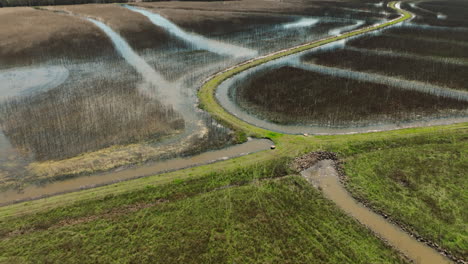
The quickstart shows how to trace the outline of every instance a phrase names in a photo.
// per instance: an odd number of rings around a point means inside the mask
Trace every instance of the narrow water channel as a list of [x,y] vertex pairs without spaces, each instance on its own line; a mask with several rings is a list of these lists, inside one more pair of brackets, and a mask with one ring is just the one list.
[[69,72],[64,66],[38,66],[36,67],[22,67],[0,70],[0,101],[4,100],[10,97],[30,95],[52,89],[60,85],[66,81],[69,76]]
[[223,55],[238,57],[255,57],[258,53],[257,51],[223,42],[218,41],[207,38],[197,34],[187,32],[183,30],[175,24],[158,14],[139,8],[133,6],[125,5],[123,6],[127,8],[132,11],[137,12],[145,16],[155,25],[163,28],[173,35],[181,39],[186,42],[192,44],[196,48],[213,52],[218,54]]
[[441,255],[435,250],[425,244],[418,241],[398,227],[392,224],[379,215],[375,213],[358,202],[350,195],[342,185],[339,180],[338,174],[335,168],[332,160],[323,160],[318,162],[313,166],[305,171],[301,172],[302,176],[315,187],[320,189],[328,199],[332,200],[340,208],[348,214],[355,218],[362,224],[366,226],[391,245],[414,261],[418,264],[434,264],[451,263],[450,260]]
[[51,196],[53,195],[85,189],[132,179],[168,172],[200,165],[209,164],[214,162],[245,155],[268,149],[271,147],[272,141],[265,139],[252,139],[245,143],[228,147],[220,150],[206,152],[201,154],[189,157],[172,159],[148,164],[132,168],[85,176],[54,182],[43,186],[31,185],[26,187],[20,192],[15,190],[11,190],[0,192],[0,205],[4,205],[17,202]]

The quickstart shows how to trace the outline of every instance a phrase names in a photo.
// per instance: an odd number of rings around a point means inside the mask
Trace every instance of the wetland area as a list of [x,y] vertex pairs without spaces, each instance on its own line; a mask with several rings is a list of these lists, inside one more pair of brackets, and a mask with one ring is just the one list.
[[[466,263],[468,248],[466,205],[467,176],[468,68],[468,4],[461,0],[388,1],[362,0],[324,1],[293,0],[183,1],[95,3],[84,0],[32,2],[0,0],[0,197],[0,253],[0,263],[56,262],[65,257],[71,262],[208,263],[263,263],[267,261],[283,263]],[[141,243],[131,239],[127,250],[115,245],[125,240],[122,232],[142,237]],[[107,235],[98,226],[116,236],[115,243],[104,244]],[[61,231],[85,235],[65,241]],[[93,245],[101,245],[99,254],[92,255]],[[31,243],[45,240],[43,249]],[[173,235],[180,244],[168,241]],[[76,254],[65,253],[82,247]],[[51,254],[37,253],[47,249]]]

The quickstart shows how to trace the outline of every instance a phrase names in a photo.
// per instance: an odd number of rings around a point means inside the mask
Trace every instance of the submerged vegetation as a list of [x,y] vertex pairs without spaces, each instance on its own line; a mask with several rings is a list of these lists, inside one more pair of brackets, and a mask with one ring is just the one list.
[[291,67],[283,67],[274,69],[268,69],[260,73],[256,73],[231,88],[231,94],[239,105],[251,113],[274,122],[285,124],[309,124],[334,127],[376,124],[382,122],[405,122],[419,119],[452,116],[457,113],[464,114],[468,106],[468,102],[435,96],[415,91],[405,90],[384,85],[321,74]]
[[[30,45],[16,42],[11,30],[2,27],[0,35],[15,40],[1,43],[0,59],[4,60],[6,69],[13,69],[17,66],[36,67],[40,63],[42,68],[61,67],[70,72],[68,79],[56,87],[47,87],[29,95],[12,98],[0,103],[0,118],[3,134],[19,152],[17,160],[27,171],[26,176],[16,177],[10,168],[0,168],[1,185],[9,186],[16,181],[16,186],[107,170],[141,162],[197,153],[204,150],[221,147],[234,141],[240,142],[247,138],[240,132],[233,139],[229,131],[207,117],[207,113],[196,113],[196,89],[206,76],[241,60],[196,43],[191,40],[191,30],[203,36],[195,39],[205,38],[205,46],[222,45],[257,52],[267,52],[375,22],[387,15],[376,12],[358,12],[348,17],[346,8],[376,10],[381,8],[356,3],[337,9],[326,3],[311,5],[305,2],[288,8],[289,12],[284,12],[282,4],[273,5],[247,0],[242,6],[235,2],[213,3],[209,10],[178,9],[179,2],[174,8],[158,8],[170,3],[135,3],[136,6],[150,7],[145,11],[118,5],[68,5],[51,7],[2,9],[0,20],[13,27],[18,19],[18,29]],[[262,8],[267,12],[236,11],[240,7]],[[132,66],[147,64],[134,70],[118,58],[122,55]],[[80,33],[84,39],[94,35],[92,47],[83,42]],[[151,21],[154,17],[149,11],[162,14],[160,21]],[[337,12],[320,18],[323,10]],[[163,95],[151,97],[161,92],[159,85],[166,86]],[[52,26],[54,20],[61,21],[62,26]],[[186,31],[185,38],[179,36],[182,29]],[[67,39],[77,39],[70,43]],[[180,143],[178,148],[173,142]]]
[[[367,29],[288,50],[237,66],[214,77],[203,85],[199,93],[200,105],[222,124],[234,130],[239,139],[254,136],[271,138],[276,146],[271,150],[218,163],[135,180],[0,208],[0,262],[41,262],[66,260],[83,263],[106,262],[195,262],[362,263],[404,263],[408,262],[370,231],[342,212],[289,167],[292,158],[315,150],[333,151],[348,163],[344,165],[355,194],[363,199],[372,199],[353,178],[358,180],[361,168],[371,177],[386,175],[390,183],[376,180],[372,187],[383,189],[381,195],[368,203],[377,207],[391,203],[394,220],[413,226],[413,230],[438,243],[463,259],[466,249],[464,237],[454,233],[456,228],[467,229],[463,213],[463,177],[465,154],[459,147],[466,148],[467,124],[366,134],[337,136],[293,136],[268,131],[247,123],[226,112],[215,100],[214,93],[220,83],[238,73],[266,62],[367,31]],[[145,138],[153,139],[151,133],[163,127],[175,132],[183,123],[186,130],[192,123],[188,119],[181,121],[177,113],[170,109],[171,102],[159,101],[142,96],[137,89],[141,81],[130,68],[119,78],[96,75],[100,86],[57,88],[36,96],[10,100],[3,106],[6,112],[20,104],[28,110],[27,103],[37,107],[30,112],[46,109],[47,114],[58,117],[53,127],[59,135],[76,131],[61,126],[63,117],[76,121],[89,120],[90,127],[112,128],[113,134],[96,133],[98,139],[114,144],[114,136],[121,136],[121,142],[128,141],[118,128],[134,130],[137,143]],[[297,86],[287,85],[297,91],[315,85],[321,90],[310,89],[301,103],[304,109],[314,100],[321,112],[310,111],[317,118],[330,111],[327,104],[347,101],[362,118],[353,118],[350,108],[335,114],[353,122],[387,116],[401,120],[404,112],[414,116],[422,114],[443,116],[447,110],[465,111],[465,102],[389,87],[379,84],[324,75],[285,66],[253,76],[245,83],[270,95],[267,101],[260,101],[266,106],[275,101],[279,117],[284,109],[296,107],[285,90],[284,84],[276,82],[281,76],[293,76]],[[185,154],[198,147],[202,149],[228,141],[226,130],[209,118],[199,118],[210,128],[202,129],[189,140],[190,148],[180,151],[164,151],[166,157],[172,153]],[[371,13],[384,3],[364,4],[336,4],[344,13],[363,14],[373,22],[377,18]],[[179,84],[191,83],[182,90],[191,98],[197,83],[204,81],[202,72],[213,73],[218,67],[201,68],[197,73],[201,78],[178,79],[177,73],[164,77]],[[77,159],[90,156],[84,155],[69,159],[38,163],[49,172],[56,173],[59,167],[50,166],[55,162],[64,164],[63,171],[73,169]],[[205,58],[207,62],[234,63],[188,47],[188,57]],[[429,175],[441,175],[450,179],[443,183],[443,179],[427,179],[427,175],[414,173],[409,157],[418,157],[417,166]],[[432,213],[438,214],[436,222],[423,228],[424,222],[412,218],[421,203],[421,219],[428,220]],[[79,165],[82,172],[101,160],[99,149],[94,160],[86,160]],[[160,54],[145,50],[151,61],[148,68],[156,68]],[[191,70],[192,65],[180,65],[179,49],[175,65],[162,68]],[[377,99],[384,97],[388,105],[361,102],[366,98]],[[283,45],[278,39],[271,39],[266,49]],[[456,210],[442,204],[448,197],[461,198],[449,204]],[[394,2],[386,12],[382,17],[394,17]],[[98,115],[81,110],[93,103]],[[392,25],[409,18],[405,12],[400,19],[377,27]],[[180,104],[191,110],[196,101],[188,100]],[[46,95],[62,100],[61,105],[47,100]],[[23,135],[34,126],[21,124]],[[67,108],[70,103],[75,111],[66,111],[61,115],[60,108]],[[402,162],[402,173],[394,173],[396,165]],[[458,184],[458,195],[447,188]],[[306,120],[297,107],[293,112]],[[89,72],[72,78],[95,75]],[[252,91],[249,98],[261,99]],[[434,159],[440,168],[431,169]],[[153,123],[140,121],[154,117]],[[414,197],[412,191],[419,192],[422,197]],[[130,113],[130,108],[139,109],[138,113]],[[399,151],[407,151],[409,155],[398,155]],[[351,99],[350,93],[363,96]],[[330,84],[334,86],[332,90],[323,89]],[[118,86],[116,95],[110,86]],[[29,120],[26,111],[20,117]],[[88,131],[78,130],[86,138]],[[377,166],[381,162],[388,162],[387,166]],[[172,141],[187,142],[176,137]],[[106,117],[116,117],[115,123]],[[379,93],[369,95],[370,89]],[[337,117],[326,116],[337,122]],[[401,212],[402,208],[413,211]]]
[[346,49],[337,50],[315,53],[305,57],[304,60],[318,64],[334,67],[349,69],[362,72],[377,73],[409,80],[413,80],[432,84],[436,84],[443,87],[468,91],[467,82],[468,84],[468,65],[456,65],[445,62],[423,60],[411,58],[399,57],[383,54],[378,55],[376,54]]
[[52,90],[43,94],[22,97],[9,100],[0,104],[0,123],[5,134],[14,146],[33,155],[36,160],[62,159],[72,157],[82,153],[96,150],[113,145],[128,144],[151,138],[156,139],[169,134],[173,134],[184,129],[184,121],[181,116],[170,107],[143,95],[138,91],[137,86],[140,80],[131,76],[137,76],[133,70],[121,62],[117,62],[109,69],[105,70],[103,65],[89,65],[89,67],[100,67],[100,73],[96,76],[91,75],[84,80],[75,75],[68,82],[68,86]]
[[[238,262],[261,263],[272,261],[286,263],[337,263],[341,262],[356,263],[407,263],[370,232],[342,212],[299,176],[288,176],[288,159],[275,159],[270,161],[247,167],[238,166],[230,170],[203,174],[197,179],[176,181],[163,185],[155,186],[149,185],[142,190],[98,200],[84,202],[19,219],[3,221],[0,225],[0,255],[5,262],[58,261],[66,257],[70,261],[85,263],[122,261],[145,263],[170,263],[174,262],[195,263],[215,263]],[[89,254],[97,250],[99,254]]]

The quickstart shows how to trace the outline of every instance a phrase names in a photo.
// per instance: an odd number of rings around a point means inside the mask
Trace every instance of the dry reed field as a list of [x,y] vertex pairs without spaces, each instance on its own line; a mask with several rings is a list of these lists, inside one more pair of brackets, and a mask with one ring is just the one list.
[[468,65],[456,65],[445,62],[424,60],[416,58],[401,57],[384,54],[375,54],[364,51],[358,51],[347,49],[342,49],[338,50],[328,51],[312,54],[303,59],[317,64],[346,69],[350,69],[354,71],[374,73],[378,73],[383,75],[437,85],[448,88],[462,90],[468,90],[467,84],[468,80]]
[[[157,138],[173,133],[184,128],[184,122],[181,116],[170,107],[150,98],[141,95],[135,86],[138,81],[129,77],[137,75],[132,70],[114,63],[115,68],[122,67],[117,73],[107,72],[112,78],[94,78],[90,77],[86,80],[71,80],[67,88],[55,89],[40,95],[24,97],[8,101],[0,106],[0,120],[4,133],[16,147],[32,153],[36,160],[64,159],[83,153],[118,144],[127,144],[152,138]],[[119,74],[127,75],[127,78],[119,78]]]

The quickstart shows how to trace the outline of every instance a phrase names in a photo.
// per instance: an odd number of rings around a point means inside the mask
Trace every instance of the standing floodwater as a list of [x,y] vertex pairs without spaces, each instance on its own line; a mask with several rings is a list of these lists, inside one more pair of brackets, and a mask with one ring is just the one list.
[[332,160],[323,160],[318,162],[310,168],[301,173],[307,180],[317,188],[321,189],[327,198],[335,202],[341,209],[355,218],[364,225],[376,233],[418,264],[437,264],[450,263],[450,261],[442,256],[433,249],[418,241],[396,226],[388,222],[381,216],[373,212],[356,201],[353,198],[343,187],[339,181],[338,174],[335,168]]
[[44,66],[40,67],[23,67],[4,70],[0,70],[0,100],[15,96],[19,96],[30,95],[54,88],[60,85],[66,81],[69,75],[69,71],[63,66]]
[[191,44],[196,48],[209,51],[223,55],[239,57],[252,57],[257,55],[256,51],[238,46],[206,38],[202,36],[191,33],[186,32],[173,23],[158,14],[153,13],[142,9],[131,6],[125,5],[125,7],[133,11],[140,13],[145,16],[149,18],[151,22],[167,30],[172,34],[181,39]]
[[[144,90],[145,93],[149,95],[154,95],[161,100],[168,101],[177,108],[180,97],[179,91],[174,91],[171,86],[162,75],[157,72],[142,58],[130,47],[126,41],[109,27],[103,23],[94,19],[88,18],[88,19],[106,33],[111,39],[120,55],[141,74],[145,82],[149,83],[151,88]],[[155,92],[150,89],[155,87]]]

